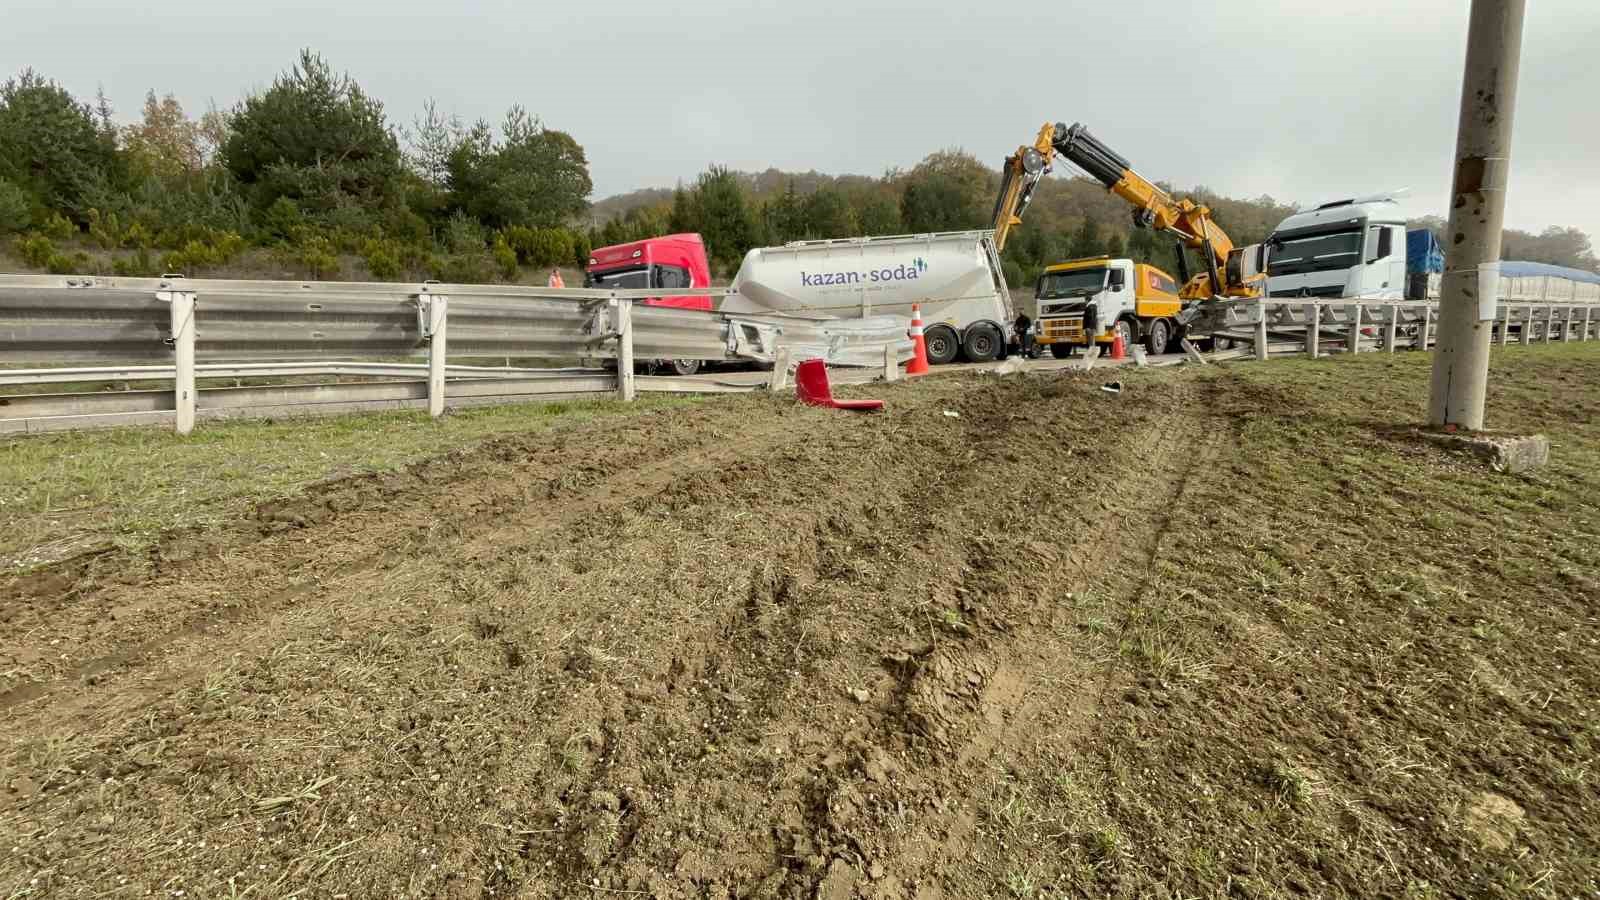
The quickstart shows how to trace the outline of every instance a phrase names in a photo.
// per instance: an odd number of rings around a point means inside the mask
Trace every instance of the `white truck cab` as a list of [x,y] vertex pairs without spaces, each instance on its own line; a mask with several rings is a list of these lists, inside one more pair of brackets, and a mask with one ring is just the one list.
[[1336,201],[1285,218],[1268,239],[1269,295],[1276,297],[1403,299],[1406,286],[1406,226],[1395,197],[1384,195]]

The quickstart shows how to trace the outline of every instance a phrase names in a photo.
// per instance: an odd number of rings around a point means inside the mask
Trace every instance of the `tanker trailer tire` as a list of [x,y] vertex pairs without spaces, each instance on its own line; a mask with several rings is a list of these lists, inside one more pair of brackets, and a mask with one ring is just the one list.
[[701,368],[701,361],[697,359],[675,359],[671,361],[671,367],[674,374],[680,376],[691,376],[696,374]]
[[968,327],[962,342],[962,348],[968,362],[979,363],[990,362],[999,357],[1004,347],[1004,339],[1000,329],[988,322],[979,322]]
[[953,329],[945,325],[935,325],[925,329],[925,340],[928,360],[931,365],[943,365],[954,361],[961,347],[960,341]]
[[1165,319],[1157,319],[1151,322],[1146,339],[1146,349],[1150,355],[1157,356],[1165,354],[1171,343],[1171,327]]

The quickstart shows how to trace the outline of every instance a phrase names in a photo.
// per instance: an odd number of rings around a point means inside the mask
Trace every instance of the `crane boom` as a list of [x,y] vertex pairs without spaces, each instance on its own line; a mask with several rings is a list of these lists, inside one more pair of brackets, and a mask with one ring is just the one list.
[[1013,227],[1022,223],[1021,216],[1031,199],[1033,191],[1039,182],[1050,170],[1050,162],[1055,151],[1052,142],[1055,126],[1047,124],[1042,127],[1034,144],[1021,146],[1015,154],[1006,158],[1002,173],[1002,181],[992,220],[996,252],[1003,251],[1008,236]]
[[1186,198],[1175,199],[1136,172],[1126,160],[1090,134],[1084,124],[1069,126],[1045,124],[1034,145],[1021,147],[1015,155],[1008,157],[994,216],[997,247],[1002,247],[1006,235],[1017,224],[1038,182],[1050,171],[1056,154],[1063,156],[1134,207],[1134,225],[1173,233],[1184,246],[1200,252],[1207,270],[1188,280],[1179,294],[1186,300],[1261,296],[1264,277],[1264,256],[1257,247],[1238,248],[1211,216],[1211,210]]

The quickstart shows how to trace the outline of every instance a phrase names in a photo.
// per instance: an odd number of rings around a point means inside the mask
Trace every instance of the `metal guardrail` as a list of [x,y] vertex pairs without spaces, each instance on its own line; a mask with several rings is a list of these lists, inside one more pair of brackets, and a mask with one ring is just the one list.
[[[1321,354],[1323,342],[1340,342],[1347,352],[1360,352],[1363,343],[1391,351],[1401,345],[1422,349],[1433,345],[1438,306],[1437,300],[1385,300],[1272,297],[1256,299],[1210,301],[1199,304],[1187,329],[1195,336],[1214,336],[1254,344],[1257,358],[1266,359],[1273,342],[1292,341],[1314,358]],[[1501,344],[1588,340],[1600,330],[1600,299],[1585,301],[1500,303],[1489,325],[1491,342]]]
[[[191,431],[197,414],[301,404],[416,404],[423,399],[433,415],[443,414],[447,394],[454,401],[550,394],[615,395],[631,401],[640,387],[669,389],[634,375],[635,358],[766,361],[820,357],[835,365],[875,366],[906,361],[913,351],[904,323],[890,316],[840,321],[726,313],[650,305],[661,290],[554,289],[500,285],[339,283],[0,275],[0,362],[56,365],[117,362],[145,365],[0,371],[0,384],[42,384],[105,380],[172,379],[172,392],[130,392],[121,400],[88,399],[102,394],[0,396],[0,431],[94,424],[81,416],[169,415],[180,433]],[[286,385],[274,388],[197,389],[196,378],[293,376],[328,375],[427,378],[422,388],[403,381],[381,390],[370,385]],[[446,365],[447,356],[575,359],[614,364],[614,370],[518,370]],[[726,289],[672,289],[672,296],[723,296]],[[426,365],[392,362],[407,357],[426,357]],[[170,393],[170,406],[143,395]],[[697,390],[732,389],[700,381]]]

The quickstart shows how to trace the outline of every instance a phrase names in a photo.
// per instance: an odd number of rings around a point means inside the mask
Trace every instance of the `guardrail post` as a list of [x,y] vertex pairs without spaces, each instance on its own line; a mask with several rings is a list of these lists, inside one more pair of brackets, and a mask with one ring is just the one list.
[[895,346],[892,342],[885,345],[884,352],[884,381],[889,382],[900,380],[902,374],[899,365]]
[[768,390],[774,392],[786,390],[788,386],[789,371],[791,360],[790,350],[786,347],[779,347],[774,352],[774,356],[772,376],[768,383]]
[[1566,315],[1563,323],[1562,338],[1563,343],[1571,342],[1574,307],[1568,306],[1566,310]]
[[[1499,342],[1502,347],[1506,347],[1509,337],[1510,313],[1510,307],[1501,306],[1497,311],[1496,323],[1499,329]],[[1491,335],[1491,343],[1493,343],[1493,335]]]
[[1386,352],[1391,354],[1395,352],[1398,332],[1398,322],[1400,307],[1397,302],[1388,306],[1388,313],[1387,326],[1384,341]]
[[1520,343],[1527,345],[1532,343],[1532,334],[1534,319],[1534,307],[1531,303],[1527,308],[1526,316],[1523,325]]
[[180,435],[188,435],[193,431],[196,416],[195,321],[196,296],[194,292],[176,290],[165,292],[170,308],[170,320],[175,368],[174,398],[175,402],[175,432]]
[[1587,341],[1589,338],[1589,334],[1591,326],[1591,315],[1594,307],[1586,307],[1580,341]]
[[1309,358],[1315,359],[1319,357],[1321,304],[1311,304],[1308,319],[1306,338],[1306,352]]
[[1266,300],[1262,299],[1257,302],[1257,312],[1258,318],[1255,331],[1256,337],[1255,356],[1260,361],[1265,361],[1268,357],[1267,340],[1268,342],[1267,305]]
[[1429,347],[1432,308],[1431,304],[1425,304],[1423,321],[1419,330],[1416,348],[1426,351]]
[[632,402],[636,396],[633,335],[631,324],[631,310],[632,300],[628,298],[616,298],[618,344],[618,364],[617,368],[618,386],[618,398],[624,402]]
[[426,304],[425,312],[428,325],[429,352],[428,387],[428,408],[431,417],[438,417],[444,414],[446,391],[447,326],[447,313],[448,297],[440,295],[424,295],[422,299]]
[[1359,352],[1359,345],[1361,337],[1361,321],[1364,309],[1363,304],[1354,304],[1352,321],[1350,326],[1347,351],[1353,354]]
[[1556,320],[1555,311],[1555,307],[1553,304],[1547,307],[1547,312],[1546,329],[1544,333],[1544,339],[1545,343],[1549,343],[1553,341],[1553,328]]

